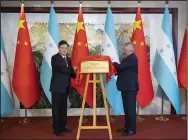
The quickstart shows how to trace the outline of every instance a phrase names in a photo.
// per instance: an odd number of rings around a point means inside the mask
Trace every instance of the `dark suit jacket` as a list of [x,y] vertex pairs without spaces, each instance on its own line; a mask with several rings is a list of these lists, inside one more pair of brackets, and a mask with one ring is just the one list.
[[113,63],[118,73],[116,74],[118,75],[116,85],[117,83],[117,88],[119,91],[136,92],[137,92],[139,88],[138,81],[138,61],[136,55],[134,53],[132,54],[126,58],[124,58],[120,64],[116,63],[117,62]]
[[51,61],[52,71],[52,75],[50,89],[51,92],[66,93],[67,93],[67,91],[70,86],[70,80],[71,78],[75,78],[76,76],[76,75],[71,64],[71,59],[68,57],[66,57],[68,65],[68,67],[67,68],[66,63],[62,56],[58,53],[53,56],[52,55]]

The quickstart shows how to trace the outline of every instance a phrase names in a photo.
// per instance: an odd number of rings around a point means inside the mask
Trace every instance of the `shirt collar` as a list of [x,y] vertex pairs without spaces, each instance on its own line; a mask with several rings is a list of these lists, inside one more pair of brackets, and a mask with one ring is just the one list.
[[133,53],[128,56],[125,56],[125,54],[123,58],[127,58],[133,55]]
[[64,58],[66,58],[66,55],[63,55],[59,54]]

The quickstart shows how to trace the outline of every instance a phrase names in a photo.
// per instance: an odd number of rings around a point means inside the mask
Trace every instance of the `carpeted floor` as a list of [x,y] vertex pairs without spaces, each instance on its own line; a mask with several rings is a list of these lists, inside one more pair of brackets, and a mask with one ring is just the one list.
[[[112,123],[111,123],[113,139],[125,139],[132,140],[141,139],[145,140],[160,139],[164,140],[167,139],[174,139],[179,140],[186,139],[187,137],[187,130],[186,126],[187,122],[186,121],[181,119],[182,116],[170,115],[171,116],[167,116],[170,120],[166,122],[161,122],[154,119],[157,116],[142,116],[146,120],[140,123],[137,123],[137,131],[136,135],[127,137],[120,136],[120,133],[116,132],[116,129],[122,127],[124,123],[123,118],[123,116],[117,117],[115,117],[116,120]],[[76,139],[77,130],[78,126],[78,117],[68,117],[68,127],[72,129],[73,133],[66,133],[65,136],[61,137],[54,136],[52,132],[51,122],[51,118],[47,117],[38,117],[34,118],[31,118],[32,122],[28,124],[19,124],[18,121],[24,118],[6,118],[5,117],[3,126],[0,129],[0,138],[1,140],[6,139],[23,139],[21,140],[34,139],[42,140],[44,139],[48,140],[61,139]],[[108,132],[107,130],[82,130],[80,139],[88,139],[86,140],[95,139],[109,139]],[[97,116],[97,121],[98,125],[104,125],[106,124],[105,120],[103,116],[99,116],[98,118]],[[92,117],[88,117],[89,121],[83,125],[91,125],[92,123]]]

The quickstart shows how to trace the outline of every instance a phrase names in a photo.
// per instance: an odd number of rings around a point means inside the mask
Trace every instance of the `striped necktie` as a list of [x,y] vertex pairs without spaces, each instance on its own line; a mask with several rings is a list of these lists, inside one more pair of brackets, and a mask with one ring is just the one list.
[[68,68],[68,65],[67,60],[65,55],[64,57],[63,57],[65,62]]

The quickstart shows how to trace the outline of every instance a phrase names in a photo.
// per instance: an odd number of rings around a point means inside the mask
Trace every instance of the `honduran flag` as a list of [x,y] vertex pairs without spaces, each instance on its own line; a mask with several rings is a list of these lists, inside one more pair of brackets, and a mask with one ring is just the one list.
[[3,41],[2,36],[1,37],[1,116],[4,117],[5,117],[11,113],[14,109],[14,104],[12,92],[10,79],[9,72],[6,55]]
[[166,5],[163,18],[161,26],[160,25],[160,24],[156,26],[155,31],[158,37],[156,40],[155,38],[153,44],[156,45],[156,51],[153,66],[153,71],[155,78],[156,76],[157,81],[161,87],[168,97],[175,109],[177,114],[180,114],[181,110],[181,106],[180,101],[179,91],[177,79],[176,65],[176,61],[175,59],[173,45],[172,34],[171,30],[172,31],[170,23],[170,16],[168,8]]
[[[114,22],[112,12],[110,8],[111,7],[108,7],[107,12],[105,25],[103,35],[102,45],[101,50],[101,55],[106,55],[110,56],[112,62],[119,62],[119,59],[117,45],[116,35],[114,26]],[[121,115],[123,112],[123,104],[121,95],[120,91],[117,90],[116,84],[117,76],[112,76],[110,81],[107,84],[105,81],[105,91],[107,99],[109,103],[115,114],[116,115]]]
[[48,29],[46,42],[44,50],[43,59],[41,69],[40,78],[41,84],[45,94],[50,102],[51,104],[51,95],[50,88],[52,73],[51,61],[51,57],[57,53],[58,53],[58,44],[60,40],[60,32],[58,22],[55,11],[52,3],[50,10],[50,14],[48,24]]

